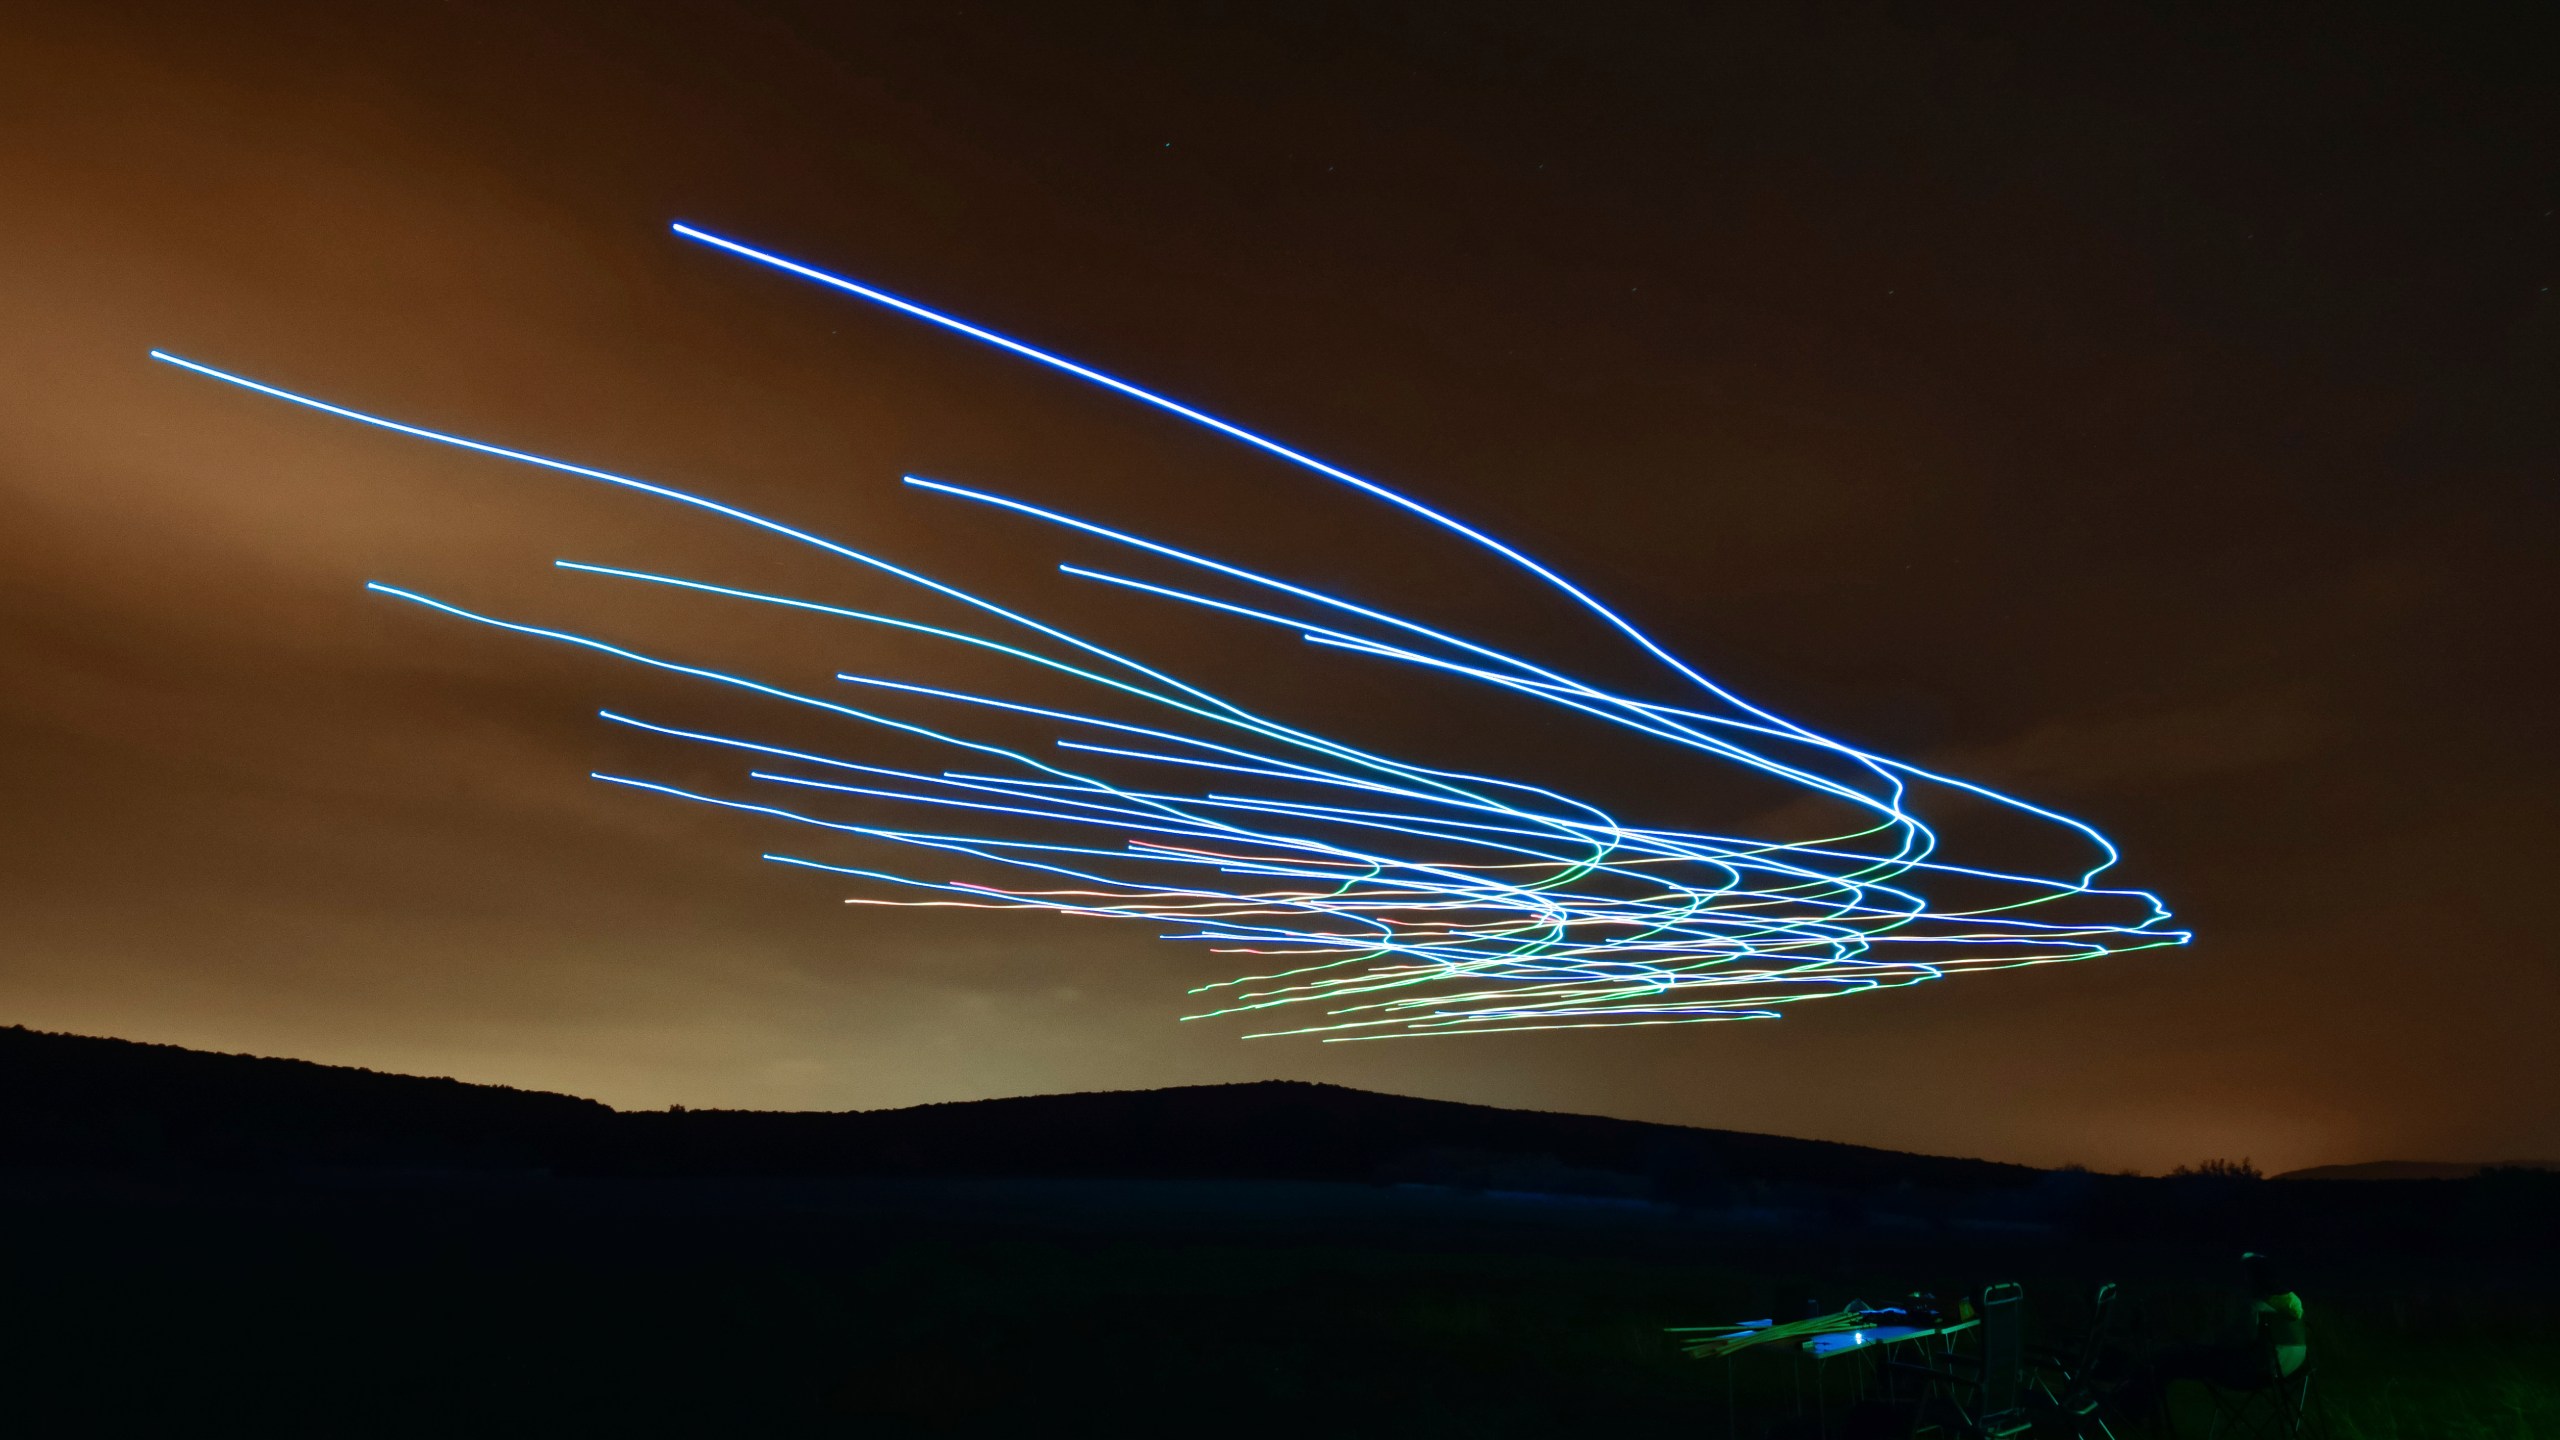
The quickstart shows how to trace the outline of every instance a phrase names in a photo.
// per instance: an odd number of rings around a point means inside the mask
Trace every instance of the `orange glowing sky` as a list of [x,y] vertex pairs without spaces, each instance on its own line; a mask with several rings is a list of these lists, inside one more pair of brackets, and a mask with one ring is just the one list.
[[[2216,32],[2130,7],[2071,7],[1999,32],[1888,17],[1632,8],[672,5],[99,6],[38,0],[0,33],[0,845],[0,1021],[572,1091],[628,1106],[869,1107],[1013,1093],[1279,1077],[2040,1162],[2153,1168],[2223,1154],[2275,1168],[2372,1158],[2560,1156],[2560,971],[2539,904],[2555,860],[2549,647],[2560,117],[2535,38],[2332,15]],[[901,470],[972,476],[1191,537],[1235,530],[1300,556],[1347,533],[1413,594],[1488,616],[1504,603],[1361,517],[1159,422],[669,240],[677,217],[769,242],[1088,358],[1398,482],[1553,559],[1739,689],[1864,743],[1983,777],[2100,822],[2202,938],[2190,949],[1815,1008],[1779,1024],[1326,1047],[1177,1023],[1196,957],[1104,925],[844,907],[839,889],[757,863],[753,827],[604,790],[583,777],[619,743],[589,718],[634,681],[368,599],[382,577],[566,621],[627,600],[562,587],[555,555],[788,569],[787,562],[627,501],[259,405],[145,362],[155,344],[471,434],[687,484],[959,572],[1017,565],[897,490]]]

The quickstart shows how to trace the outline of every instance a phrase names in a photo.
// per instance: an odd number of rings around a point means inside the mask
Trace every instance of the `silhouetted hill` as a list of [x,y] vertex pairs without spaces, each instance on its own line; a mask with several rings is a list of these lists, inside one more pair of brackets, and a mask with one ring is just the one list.
[[2281,1173],[2271,1178],[2282,1180],[2469,1180],[2488,1170],[2520,1170],[2549,1171],[2560,1170],[2560,1161],[2460,1162],[2386,1160],[2370,1162],[2316,1166]]
[[2041,1173],[2026,1167],[1769,1136],[1568,1114],[1523,1111],[1375,1093],[1323,1084],[1271,1082],[1010,1098],[870,1112],[806,1113],[699,1111],[623,1114],[619,1162],[668,1173],[1046,1175],[1438,1181],[1477,1188],[1626,1193],[1632,1180],[1673,1193],[1695,1184],[1736,1180],[1856,1188],[1897,1184],[1958,1189],[2025,1185]]
[[382,1167],[517,1168],[556,1164],[593,1140],[615,1112],[598,1102],[564,1095],[280,1059],[198,1051],[180,1047],[7,1028],[0,1037],[0,1163],[259,1166],[283,1164]]
[[2453,1185],[2406,1180],[2404,1166],[2330,1167],[2282,1185],[2226,1178],[2120,1179],[1772,1136],[1399,1097],[1321,1084],[1274,1082],[1009,1098],[869,1112],[621,1111],[566,1095],[113,1040],[0,1028],[0,1169],[177,1176],[181,1189],[217,1175],[535,1177],[592,1182],[582,1195],[660,1193],[660,1180],[789,1183],[848,1180],[1183,1182],[1423,1182],[1456,1194],[1519,1194],[1642,1203],[1824,1226],[1969,1224],[2156,1236],[2390,1238],[2396,1244],[2531,1239],[2547,1216],[2560,1175],[2498,1168]]
[[625,1113],[575,1097],[124,1042],[0,1029],[0,1371],[25,1434],[1026,1434],[1087,1416],[1126,1433],[1318,1434],[1676,1434],[1794,1413],[1799,1375],[1788,1364],[1703,1368],[1681,1358],[1663,1328],[2019,1280],[2054,1340],[2070,1339],[2096,1282],[2122,1279],[2145,1315],[2222,1313],[2242,1249],[2273,1248],[2318,1310],[2324,1345],[2357,1315],[2387,1318],[2389,1348],[2331,1349],[2341,1375],[2424,1342],[2460,1348],[2494,1396],[2548,1353],[2547,1297],[2560,1281],[2560,1175],[2505,1169],[2462,1181],[2260,1181],[2233,1174],[2150,1179],[2056,1172],[1796,1140],[1272,1083],[1010,1099],[853,1114]]
[[2025,1167],[1779,1137],[1400,1097],[1320,1084],[1273,1082],[1012,1098],[867,1112],[616,1111],[588,1099],[484,1085],[13,1028],[0,1031],[0,1088],[14,1100],[0,1115],[0,1163],[148,1165],[530,1168],[635,1176],[1036,1176],[1427,1181],[1481,1189],[1670,1196],[1731,1182],[1861,1189],[1897,1185],[1960,1190],[2025,1186],[2040,1174]]

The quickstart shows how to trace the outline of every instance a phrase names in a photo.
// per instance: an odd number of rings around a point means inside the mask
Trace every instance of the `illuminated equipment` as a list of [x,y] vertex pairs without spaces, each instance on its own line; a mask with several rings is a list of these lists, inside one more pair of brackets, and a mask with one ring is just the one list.
[[[2155,895],[2100,885],[2118,852],[2090,825],[2010,796],[1829,738],[1731,695],[1590,594],[1512,547],[1382,485],[1139,387],[866,286],[688,226],[681,236],[865,299],[1138,401],[1443,527],[1566,596],[1675,677],[1682,703],[1628,693],[1341,596],[981,490],[910,476],[907,484],[1120,548],[1182,584],[1063,564],[1063,573],[1239,625],[1277,626],[1310,644],[1309,662],[1403,666],[1402,674],[1482,686],[1569,719],[1674,789],[1682,766],[1733,767],[1848,818],[1829,835],[1780,839],[1629,823],[1588,798],[1366,747],[1259,713],[1147,661],[855,547],[685,490],[368,414],[156,350],[153,357],[200,375],[369,426],[667,499],[826,553],[954,603],[970,620],[948,625],[676,576],[563,560],[566,571],[900,631],[1001,661],[1052,690],[1064,681],[1089,704],[1032,704],[1018,691],[952,689],[890,675],[839,673],[829,694],[484,613],[396,585],[372,590],[446,615],[590,651],[844,722],[851,740],[824,750],[603,711],[606,721],[738,758],[744,781],[717,795],[625,774],[596,779],[770,819],[886,859],[852,864],[842,852],[767,854],[766,859],[863,882],[851,903],[1030,910],[1147,922],[1168,938],[1252,956],[1253,974],[1200,986],[1200,1017],[1255,1016],[1253,1033],[1344,1040],[1774,1018],[1791,1004],[1982,971],[2052,964],[2186,942]],[[1920,809],[1924,799],[1995,811],[2044,832],[2036,851],[2075,854],[2060,870],[1957,862]],[[949,756],[951,768],[886,765],[864,736]],[[1047,727],[1045,744],[1000,740],[1028,721]]]

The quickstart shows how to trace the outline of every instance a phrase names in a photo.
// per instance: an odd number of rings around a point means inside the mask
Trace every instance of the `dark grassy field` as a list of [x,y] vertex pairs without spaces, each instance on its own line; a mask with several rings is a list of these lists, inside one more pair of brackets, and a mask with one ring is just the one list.
[[[2067,1335],[2098,1279],[2122,1282],[2129,1344],[2194,1338],[2223,1318],[2238,1244],[2283,1248],[2311,1307],[2320,1400],[2336,1437],[2560,1436],[2560,1328],[2544,1317],[2554,1275],[2550,1176],[2414,1182],[2168,1182],[1919,1165],[1897,1180],[1882,1152],[1741,1147],[1702,1160],[1647,1134],[1521,1116],[1540,1149],[1504,1155],[1497,1112],[1318,1094],[1335,1118],[1402,1146],[1362,1176],[1164,1175],[1183,1135],[1159,1123],[1227,1100],[1096,1101],[1084,1154],[1139,1173],[1054,1176],[905,1174],[938,1152],[909,1119],[850,1140],[832,1117],[772,1118],[728,1129],[719,1117],[638,1117],[636,1148],[595,1149],[600,1106],[344,1072],[254,1072],[266,1093],[219,1100],[100,1079],[119,1052],[83,1050],[80,1095],[38,1084],[22,1049],[10,1092],[47,1110],[0,1115],[0,1387],[25,1433],[1652,1435],[1790,1434],[1797,1414],[1838,1416],[1853,1374],[1763,1353],[1727,1365],[1682,1359],[1662,1328],[2021,1280],[2034,1326]],[[1300,1101],[1242,1086],[1214,1168],[1235,1169],[1256,1124],[1284,1155]],[[1000,1141],[981,1111],[952,1106],[972,1147]],[[837,1137],[786,1165],[774,1133]],[[349,1094],[416,1100],[400,1125]],[[1444,1122],[1466,1146],[1411,1149]],[[1317,1146],[1289,1164],[1340,1163],[1347,1152]],[[1810,1174],[1750,1175],[1733,1155]],[[1073,1104],[1030,1110],[1053,1132]],[[473,1128],[484,1101],[509,1123]],[[1610,1153],[1656,1171],[1595,1167]]]

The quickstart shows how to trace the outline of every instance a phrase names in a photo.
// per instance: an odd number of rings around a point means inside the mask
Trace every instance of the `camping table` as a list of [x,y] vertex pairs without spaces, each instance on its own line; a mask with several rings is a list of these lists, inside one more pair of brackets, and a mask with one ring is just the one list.
[[1841,1355],[1875,1350],[1891,1345],[1949,1337],[1979,1325],[1979,1320],[1967,1319],[1939,1326],[1880,1325],[1863,1329],[1815,1335],[1805,1340],[1800,1348],[1818,1361]]
[[[1840,1329],[1812,1335],[1790,1348],[1800,1360],[1815,1362],[1816,1421],[1827,1435],[1827,1362],[1846,1356],[1864,1356],[1871,1365],[1893,1346],[1912,1345],[1943,1355],[1951,1337],[1978,1326],[1978,1320],[1966,1319],[1939,1325],[1881,1323]],[[1779,1328],[1769,1319],[1716,1328],[1726,1332],[1693,1352],[1701,1358],[1724,1357],[1728,1367],[1728,1434],[1734,1432],[1732,1360],[1740,1351],[1765,1345]],[[1862,1367],[1858,1376],[1858,1392],[1863,1395],[1870,1370]],[[1870,1312],[1880,1320],[1907,1312],[1881,1310]],[[1799,1372],[1798,1415],[1802,1415],[1802,1386]]]
[[[1816,1362],[1827,1362],[1845,1356],[1864,1356],[1867,1363],[1858,1371],[1856,1394],[1863,1399],[1869,1377],[1877,1373],[1885,1350],[1896,1345],[1913,1345],[1944,1356],[1951,1337],[1978,1326],[1979,1320],[1966,1319],[1933,1326],[1890,1324],[1812,1336],[1801,1343],[1801,1352]],[[1818,1423],[1827,1435],[1827,1389],[1822,1378],[1825,1373],[1817,1363],[1815,1387]],[[1890,1394],[1890,1384],[1882,1387]]]

